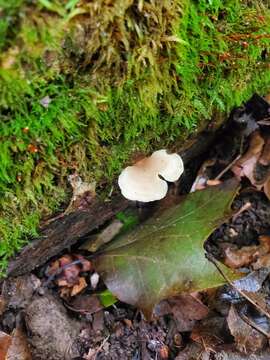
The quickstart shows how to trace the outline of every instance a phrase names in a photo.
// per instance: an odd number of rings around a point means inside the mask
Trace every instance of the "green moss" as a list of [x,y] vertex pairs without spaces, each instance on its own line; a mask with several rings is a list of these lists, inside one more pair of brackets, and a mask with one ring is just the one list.
[[[11,15],[13,26],[3,32],[0,77],[0,103],[1,119],[0,138],[0,237],[0,266],[4,269],[8,259],[16,251],[30,238],[36,235],[40,219],[64,208],[70,195],[67,176],[76,171],[87,181],[97,181],[98,192],[106,196],[112,188],[115,177],[135,152],[148,153],[155,148],[170,147],[207,122],[216,113],[226,115],[235,106],[246,100],[256,91],[262,94],[269,90],[270,80],[269,59],[262,56],[269,47],[270,10],[262,6],[260,2],[236,1],[176,1],[161,2],[116,0],[111,6],[109,1],[56,1],[42,0],[35,2],[14,0],[14,5],[8,9],[0,5],[4,14],[3,21],[9,21]],[[47,109],[40,101],[47,96],[51,101]]]

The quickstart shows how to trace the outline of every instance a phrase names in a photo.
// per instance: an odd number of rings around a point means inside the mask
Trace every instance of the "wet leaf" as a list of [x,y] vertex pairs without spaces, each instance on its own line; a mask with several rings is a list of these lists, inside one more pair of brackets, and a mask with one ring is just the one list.
[[171,299],[161,301],[155,308],[155,315],[162,316],[168,314],[172,314],[178,331],[181,332],[191,331],[195,324],[196,320],[200,320],[204,318],[208,315],[209,311],[208,307],[202,303],[198,297],[196,297],[196,293],[192,294],[182,294],[175,297],[169,298]]
[[[97,257],[94,262],[95,267],[102,277],[110,291],[121,301],[137,306],[143,310],[146,315],[150,315],[155,304],[166,298],[176,295],[182,292],[190,292],[218,286],[225,282],[213,264],[206,259],[203,248],[203,243],[216,227],[224,222],[231,214],[230,205],[237,191],[237,183],[232,180],[218,186],[209,188],[189,194],[183,202],[167,210],[162,214],[157,214],[136,229],[121,236],[109,245],[106,251]],[[234,273],[225,269],[229,278]]]

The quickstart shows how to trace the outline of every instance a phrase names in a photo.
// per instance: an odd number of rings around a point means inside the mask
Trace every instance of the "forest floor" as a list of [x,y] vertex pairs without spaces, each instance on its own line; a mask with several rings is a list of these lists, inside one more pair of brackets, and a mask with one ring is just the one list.
[[190,134],[194,134],[209,123],[221,123],[233,108],[240,105],[256,92],[262,95],[267,92],[270,80],[269,55],[270,10],[268,5],[261,1],[188,1],[159,2],[130,0],[105,1],[63,0],[0,0],[0,190],[0,273],[4,275],[10,258],[32,238],[38,235],[40,222],[65,208],[72,193],[68,176],[76,173],[85,181],[96,185],[96,193],[107,200],[118,191],[115,180],[122,168],[137,156],[148,154],[158,148],[165,148],[176,152]]
[[[183,294],[161,302],[155,308],[152,321],[147,321],[140,310],[118,301],[107,291],[92,267],[92,257],[83,244],[87,242],[89,248],[89,234],[80,238],[67,249],[58,250],[49,260],[43,258],[40,264],[34,263],[32,271],[26,271],[15,258],[9,277],[1,283],[0,311],[1,315],[0,354],[4,357],[8,352],[8,359],[30,360],[97,359],[129,359],[135,360],[166,359],[189,360],[193,359],[232,360],[253,359],[269,359],[270,317],[269,303],[270,295],[269,269],[270,263],[270,205],[268,188],[270,164],[268,147],[270,143],[269,132],[269,105],[267,101],[256,95],[244,106],[234,111],[225,125],[215,133],[213,139],[199,156],[185,161],[185,174],[179,183],[171,187],[169,195],[159,206],[168,207],[179,201],[179,195],[189,192],[192,186],[197,191],[235,177],[241,178],[241,188],[232,204],[234,214],[228,221],[217,228],[206,241],[205,248],[210,259],[221,260],[233,269],[241,268],[247,276],[232,283],[228,280],[224,286],[189,294]],[[128,211],[139,214],[140,219],[144,220],[145,216],[151,217],[156,204],[144,205],[128,203]],[[41,239],[17,257],[30,265],[33,259],[28,255],[45,241]],[[114,221],[116,215],[112,213],[105,221],[103,229],[108,227],[108,221]],[[52,222],[63,223],[65,218],[58,217]],[[125,217],[131,225],[135,217]]]

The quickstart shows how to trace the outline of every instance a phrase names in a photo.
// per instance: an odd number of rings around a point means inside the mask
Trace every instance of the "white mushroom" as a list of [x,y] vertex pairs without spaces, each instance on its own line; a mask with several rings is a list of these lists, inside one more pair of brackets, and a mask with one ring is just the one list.
[[118,179],[118,183],[120,187],[123,196],[130,200],[135,200],[143,202],[148,202],[162,199],[166,194],[168,189],[168,185],[166,181],[173,182],[179,179],[184,170],[184,166],[181,157],[177,154],[168,154],[166,150],[162,149],[155,152],[149,157],[144,158],[132,166],[129,166],[123,170]]

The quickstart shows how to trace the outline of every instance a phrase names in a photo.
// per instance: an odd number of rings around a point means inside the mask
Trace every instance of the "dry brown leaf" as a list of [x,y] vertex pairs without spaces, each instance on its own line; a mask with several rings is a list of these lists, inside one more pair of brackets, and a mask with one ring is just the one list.
[[99,298],[98,295],[94,294],[91,295],[87,294],[82,294],[73,299],[67,304],[68,308],[72,310],[73,311],[83,314],[92,314],[97,312],[103,309],[104,307],[101,303]]
[[178,331],[180,332],[191,331],[195,324],[196,320],[200,320],[204,318],[208,315],[209,311],[208,307],[202,303],[195,293],[194,295],[188,294],[183,294],[163,301],[155,307],[155,315],[160,316],[167,314],[173,314],[174,318],[176,322]]
[[87,285],[86,281],[84,277],[79,277],[79,283],[73,286],[72,291],[71,289],[71,294],[69,295],[74,296],[81,292],[86,286],[87,288]]
[[51,263],[47,271],[47,276],[52,277],[56,277],[55,283],[61,288],[60,293],[60,297],[74,296],[83,290],[87,285],[85,278],[79,275],[83,272],[87,272],[92,270],[92,266],[91,262],[86,259],[81,255],[67,255],[69,254],[63,256],[59,259]]
[[255,270],[259,269],[263,267],[267,267],[270,255],[270,236],[264,235],[259,237],[259,245],[245,246],[239,249],[229,246],[224,250],[225,257],[223,262],[228,266],[235,269],[245,266],[252,265]]
[[237,349],[241,352],[247,353],[251,352],[252,353],[256,352],[262,349],[266,343],[266,337],[254,329],[241,318],[233,305],[231,305],[227,319],[229,329],[233,337],[234,337]]
[[265,142],[261,155],[259,159],[259,163],[260,163],[265,166],[269,166],[270,162],[270,137],[267,137],[265,141]]
[[264,140],[261,135],[259,131],[254,131],[251,136],[249,147],[246,153],[239,159],[236,162],[232,168],[232,170],[237,177],[240,178],[244,176],[246,176],[251,182],[254,185],[255,181],[253,174],[255,166],[259,158],[264,145]]
[[231,268],[237,269],[248,265],[254,261],[254,256],[259,246],[255,245],[253,246],[245,246],[239,249],[233,248],[232,246],[228,246],[224,251],[225,258],[224,259],[224,263]]

